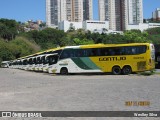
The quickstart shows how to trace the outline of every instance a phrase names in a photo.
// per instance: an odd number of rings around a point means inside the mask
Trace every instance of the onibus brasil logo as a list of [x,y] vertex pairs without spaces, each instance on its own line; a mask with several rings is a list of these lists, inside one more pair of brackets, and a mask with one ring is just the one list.
[[38,112],[1,112],[1,117],[42,117],[42,114]]

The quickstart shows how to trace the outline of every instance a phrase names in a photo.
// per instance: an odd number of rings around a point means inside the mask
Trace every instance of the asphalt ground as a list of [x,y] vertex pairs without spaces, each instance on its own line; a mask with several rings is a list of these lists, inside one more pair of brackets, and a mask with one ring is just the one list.
[[[88,74],[90,75],[84,74],[68,75],[64,76],[44,73],[40,73],[34,72],[15,69],[4,68],[0,68],[0,111],[160,111],[160,75],[158,70],[155,75],[143,75],[139,74],[123,75],[116,75]],[[58,117],[53,118],[11,118],[17,120],[35,119],[37,120],[41,119],[48,120],[104,120],[125,120],[159,120],[160,118],[152,117],[135,117],[129,118],[119,117],[121,118],[113,117]],[[7,118],[0,118],[1,119],[9,119]],[[143,104],[139,104],[143,102]]]

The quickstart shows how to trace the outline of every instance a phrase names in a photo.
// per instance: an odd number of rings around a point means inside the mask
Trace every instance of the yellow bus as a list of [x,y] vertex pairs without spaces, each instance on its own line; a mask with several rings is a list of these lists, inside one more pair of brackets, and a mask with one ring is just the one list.
[[116,75],[123,74],[127,75],[133,72],[146,71],[150,71],[154,69],[155,67],[155,52],[154,45],[150,43],[133,43],[129,44],[100,44],[86,45],[74,46],[64,47],[62,50],[61,54],[57,55],[53,55],[50,59],[49,67],[48,72],[51,73],[59,73],[63,74],[74,73],[84,73],[105,72],[111,72]]

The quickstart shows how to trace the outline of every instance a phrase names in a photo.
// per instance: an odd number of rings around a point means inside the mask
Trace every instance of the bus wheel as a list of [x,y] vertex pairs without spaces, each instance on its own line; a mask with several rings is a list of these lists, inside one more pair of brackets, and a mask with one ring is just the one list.
[[114,66],[112,69],[112,73],[115,75],[117,75],[121,74],[121,68],[118,66]]
[[62,75],[67,75],[68,73],[68,69],[66,68],[61,68],[60,73]]
[[122,70],[122,73],[125,75],[131,74],[132,70],[130,66],[124,66]]

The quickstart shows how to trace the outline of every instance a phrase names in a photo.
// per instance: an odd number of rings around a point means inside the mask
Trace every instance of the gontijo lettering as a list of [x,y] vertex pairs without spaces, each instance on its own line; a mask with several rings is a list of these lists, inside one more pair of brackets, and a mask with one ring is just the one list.
[[104,58],[99,58],[99,61],[121,61],[126,60],[126,57],[102,57]]

